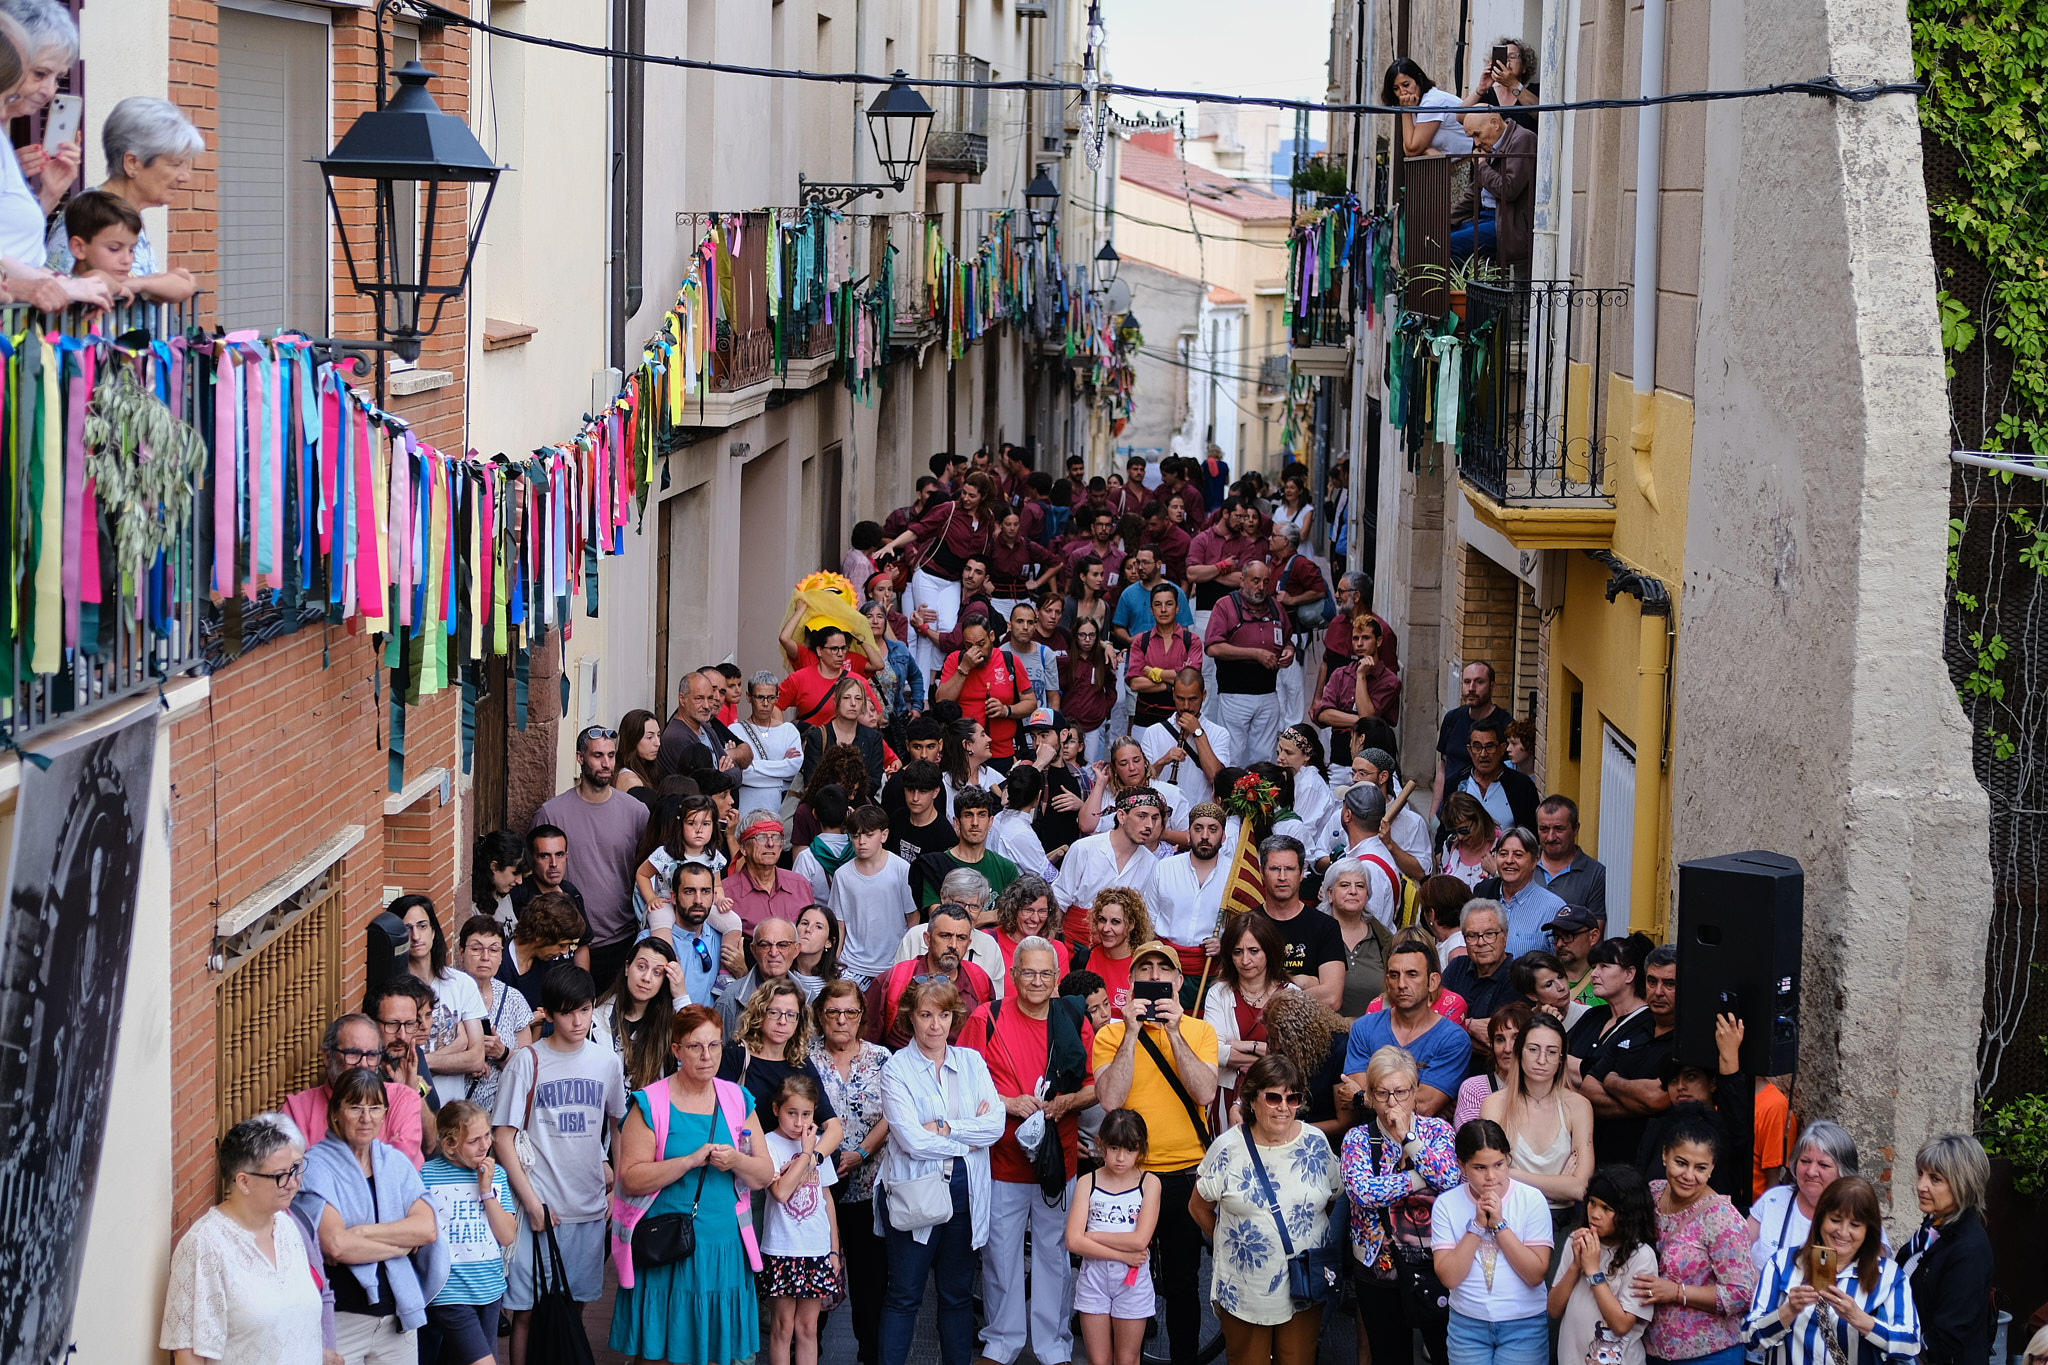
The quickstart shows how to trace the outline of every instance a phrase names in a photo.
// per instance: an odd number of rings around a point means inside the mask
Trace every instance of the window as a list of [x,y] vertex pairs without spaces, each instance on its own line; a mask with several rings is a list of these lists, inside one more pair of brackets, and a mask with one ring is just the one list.
[[220,322],[228,328],[296,326],[324,334],[327,330],[330,278],[326,203],[322,177],[311,161],[328,151],[329,30],[324,15],[312,10],[305,19],[247,12],[222,5],[219,12],[219,198]]
[[216,1055],[217,1136],[254,1114],[277,1108],[288,1095],[321,1081],[325,1067],[319,1044],[330,1021],[340,1013],[344,869],[338,860],[313,875],[309,882],[229,940],[223,950],[225,970],[216,987]]

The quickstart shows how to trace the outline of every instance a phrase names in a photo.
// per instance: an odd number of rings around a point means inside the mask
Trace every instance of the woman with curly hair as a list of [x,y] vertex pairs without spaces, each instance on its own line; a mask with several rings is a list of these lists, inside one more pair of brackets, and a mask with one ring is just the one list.
[[812,805],[813,797],[829,786],[838,786],[844,796],[848,811],[872,803],[874,788],[870,786],[865,760],[858,749],[849,745],[835,745],[825,751],[811,774],[791,822],[789,846],[795,849],[805,848],[824,830]]
[[1293,1061],[1307,1079],[1300,1117],[1339,1143],[1358,1115],[1354,1109],[1357,1087],[1345,1088],[1341,1104],[1338,1098],[1349,1034],[1342,1017],[1307,992],[1297,989],[1274,993],[1264,1009],[1264,1028],[1269,1055],[1283,1056]]
[[[796,1072],[806,1075],[823,1091],[823,1081],[810,1057],[812,1021],[808,1003],[799,985],[786,975],[765,979],[743,1007],[735,1029],[737,1041],[726,1042],[718,1075],[720,1079],[736,1082],[748,1090],[765,1133],[773,1128],[775,1121],[772,1105],[785,1077]],[[842,1125],[828,1099],[822,1099],[814,1117],[820,1131],[819,1151],[836,1151],[843,1135]]]
[[1065,943],[1052,937],[1051,921],[1055,902],[1052,886],[1043,878],[1027,872],[1003,888],[996,898],[992,909],[998,922],[993,936],[1000,951],[1006,974],[1019,942],[1026,938],[1040,935],[1053,943],[1060,978],[1070,971],[1070,949]]
[[1130,997],[1132,956],[1136,946],[1154,940],[1154,929],[1142,894],[1128,887],[1108,887],[1097,894],[1091,908],[1092,945],[1083,965],[1104,979],[1112,1012],[1120,1013]]

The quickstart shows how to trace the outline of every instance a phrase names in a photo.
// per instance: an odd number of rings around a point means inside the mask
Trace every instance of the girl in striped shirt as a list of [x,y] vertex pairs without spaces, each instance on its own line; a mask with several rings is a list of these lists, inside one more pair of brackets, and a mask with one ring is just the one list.
[[1921,1350],[1919,1319],[1909,1284],[1883,1252],[1881,1212],[1874,1187],[1860,1176],[1843,1176],[1830,1184],[1817,1202],[1807,1244],[1785,1250],[1765,1269],[1745,1325],[1750,1344],[1782,1365],[1875,1365],[1888,1358],[1911,1359]]

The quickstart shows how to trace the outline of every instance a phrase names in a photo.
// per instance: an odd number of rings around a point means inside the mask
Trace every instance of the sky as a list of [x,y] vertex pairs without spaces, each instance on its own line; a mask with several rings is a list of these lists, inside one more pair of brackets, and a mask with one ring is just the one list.
[[[1249,4],[1242,0],[1101,0],[1110,75],[1119,83],[1152,87],[1321,100],[1326,90],[1331,9],[1326,0],[1270,0]],[[1135,112],[1150,112],[1136,100],[1119,99],[1119,106]],[[1314,136],[1322,136],[1321,115],[1312,125]]]

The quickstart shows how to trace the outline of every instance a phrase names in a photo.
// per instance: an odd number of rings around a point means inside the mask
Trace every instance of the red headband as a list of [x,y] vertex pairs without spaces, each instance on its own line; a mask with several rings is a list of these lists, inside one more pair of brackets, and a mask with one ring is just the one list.
[[784,834],[784,826],[778,821],[771,819],[763,819],[748,826],[740,833],[741,843],[764,833]]

